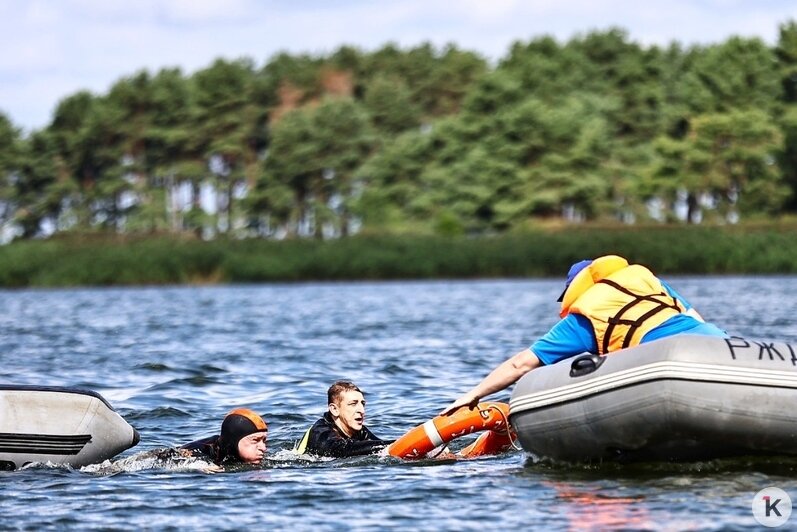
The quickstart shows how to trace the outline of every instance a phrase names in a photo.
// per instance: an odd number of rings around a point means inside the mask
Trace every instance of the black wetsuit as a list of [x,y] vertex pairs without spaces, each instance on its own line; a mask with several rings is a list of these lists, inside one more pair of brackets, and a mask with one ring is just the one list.
[[222,462],[238,458],[235,456],[230,456],[219,443],[220,435],[216,435],[191,442],[180,447],[182,449],[190,451],[194,457],[206,459],[211,461],[218,465],[222,465]]
[[297,448],[300,453],[306,453],[320,456],[337,457],[345,457],[358,456],[370,454],[392,443],[392,441],[384,440],[377,437],[365,426],[350,437],[344,434],[335,424],[329,412],[326,412],[305,434]]

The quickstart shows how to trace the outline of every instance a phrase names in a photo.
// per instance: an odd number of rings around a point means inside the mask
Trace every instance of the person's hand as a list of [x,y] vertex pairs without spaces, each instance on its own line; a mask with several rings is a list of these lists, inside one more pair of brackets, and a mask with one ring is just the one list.
[[207,474],[213,474],[220,473],[224,471],[224,468],[218,465],[214,464],[211,464],[207,466],[202,468],[201,471]]
[[186,458],[193,458],[194,456],[193,452],[187,449],[178,448],[176,451],[179,456],[179,457]]
[[463,395],[452,403],[442,411],[441,411],[439,415],[450,415],[461,408],[466,406],[471,409],[475,408],[480,398],[469,393]]

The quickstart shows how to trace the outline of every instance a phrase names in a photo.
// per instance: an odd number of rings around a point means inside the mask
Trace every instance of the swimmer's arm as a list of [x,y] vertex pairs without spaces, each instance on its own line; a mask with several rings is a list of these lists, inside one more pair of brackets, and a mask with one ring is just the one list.
[[[176,454],[176,457],[188,459],[193,459],[205,461],[208,459],[206,456],[193,450],[183,447],[175,449],[169,449],[168,452]],[[214,463],[210,463],[205,467],[198,469],[204,473],[211,474],[217,473],[225,471],[223,467]]]

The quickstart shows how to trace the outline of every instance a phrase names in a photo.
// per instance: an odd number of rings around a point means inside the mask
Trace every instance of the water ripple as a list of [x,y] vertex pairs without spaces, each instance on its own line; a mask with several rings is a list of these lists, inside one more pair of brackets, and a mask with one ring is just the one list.
[[[141,444],[114,460],[80,469],[36,465],[0,475],[0,528],[26,530],[101,529],[235,529],[248,528],[351,530],[436,528],[481,531],[487,526],[503,529],[726,529],[753,527],[750,499],[761,488],[775,484],[797,498],[797,460],[759,457],[683,464],[577,465],[534,460],[520,452],[469,461],[431,460],[408,462],[376,456],[339,460],[308,460],[289,452],[294,443],[326,409],[326,389],[335,379],[351,378],[367,392],[369,425],[379,436],[394,438],[429,419],[513,352],[529,345],[556,322],[560,280],[319,283],[218,287],[179,287],[0,291],[1,382],[86,387],[100,391],[141,434]],[[796,277],[680,278],[668,280],[709,319],[739,335],[797,341],[797,300],[787,297],[797,286]],[[241,405],[258,411],[269,423],[268,455],[262,466],[209,474],[207,464],[174,456],[169,449],[218,432],[223,415]],[[508,391],[493,398],[506,401]]]

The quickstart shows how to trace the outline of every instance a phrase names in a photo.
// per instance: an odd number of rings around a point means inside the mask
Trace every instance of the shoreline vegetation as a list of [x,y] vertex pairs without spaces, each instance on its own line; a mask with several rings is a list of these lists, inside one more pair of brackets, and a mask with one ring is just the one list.
[[0,247],[0,288],[197,284],[221,284],[316,281],[561,277],[573,261],[605,254],[617,253],[663,274],[797,274],[797,222],[726,226],[582,226],[529,230],[491,236],[361,235],[335,240],[292,239],[279,241],[258,239],[217,239],[210,241],[168,235],[143,237],[100,234],[67,234],[45,240],[24,240]]
[[[721,227],[797,216],[797,19],[780,23],[776,42],[736,36],[708,45],[646,45],[635,41],[621,28],[590,31],[563,41],[543,34],[516,41],[494,62],[453,44],[438,48],[427,42],[407,49],[390,42],[373,51],[346,46],[318,55],[280,53],[267,59],[217,60],[191,74],[176,68],[137,72],[121,77],[103,94],[81,91],[63,97],[44,128],[25,133],[0,111],[0,242],[100,233],[131,235],[124,247],[32,243],[5,251],[6,256],[57,257],[49,267],[24,266],[5,274],[4,285],[163,282],[522,275],[558,274],[570,256],[582,256],[608,237],[573,229],[575,245],[551,235],[510,236],[555,222],[563,226],[636,224],[621,237],[642,247],[660,267],[686,271],[783,271],[779,250],[759,252],[757,239],[749,235],[737,244],[735,228],[726,236],[745,251],[731,249],[711,237],[713,228],[690,233],[645,227],[674,224]],[[649,231],[694,247],[680,259],[639,235]],[[432,234],[442,238],[365,236],[347,240],[354,235]],[[220,243],[183,242],[184,234]],[[146,244],[133,235],[161,235]],[[106,264],[108,273],[97,272],[95,262]],[[340,243],[297,242],[322,238]],[[772,253],[773,265],[758,262]],[[541,258],[535,245],[549,248]],[[253,242],[257,238],[284,243]]]

